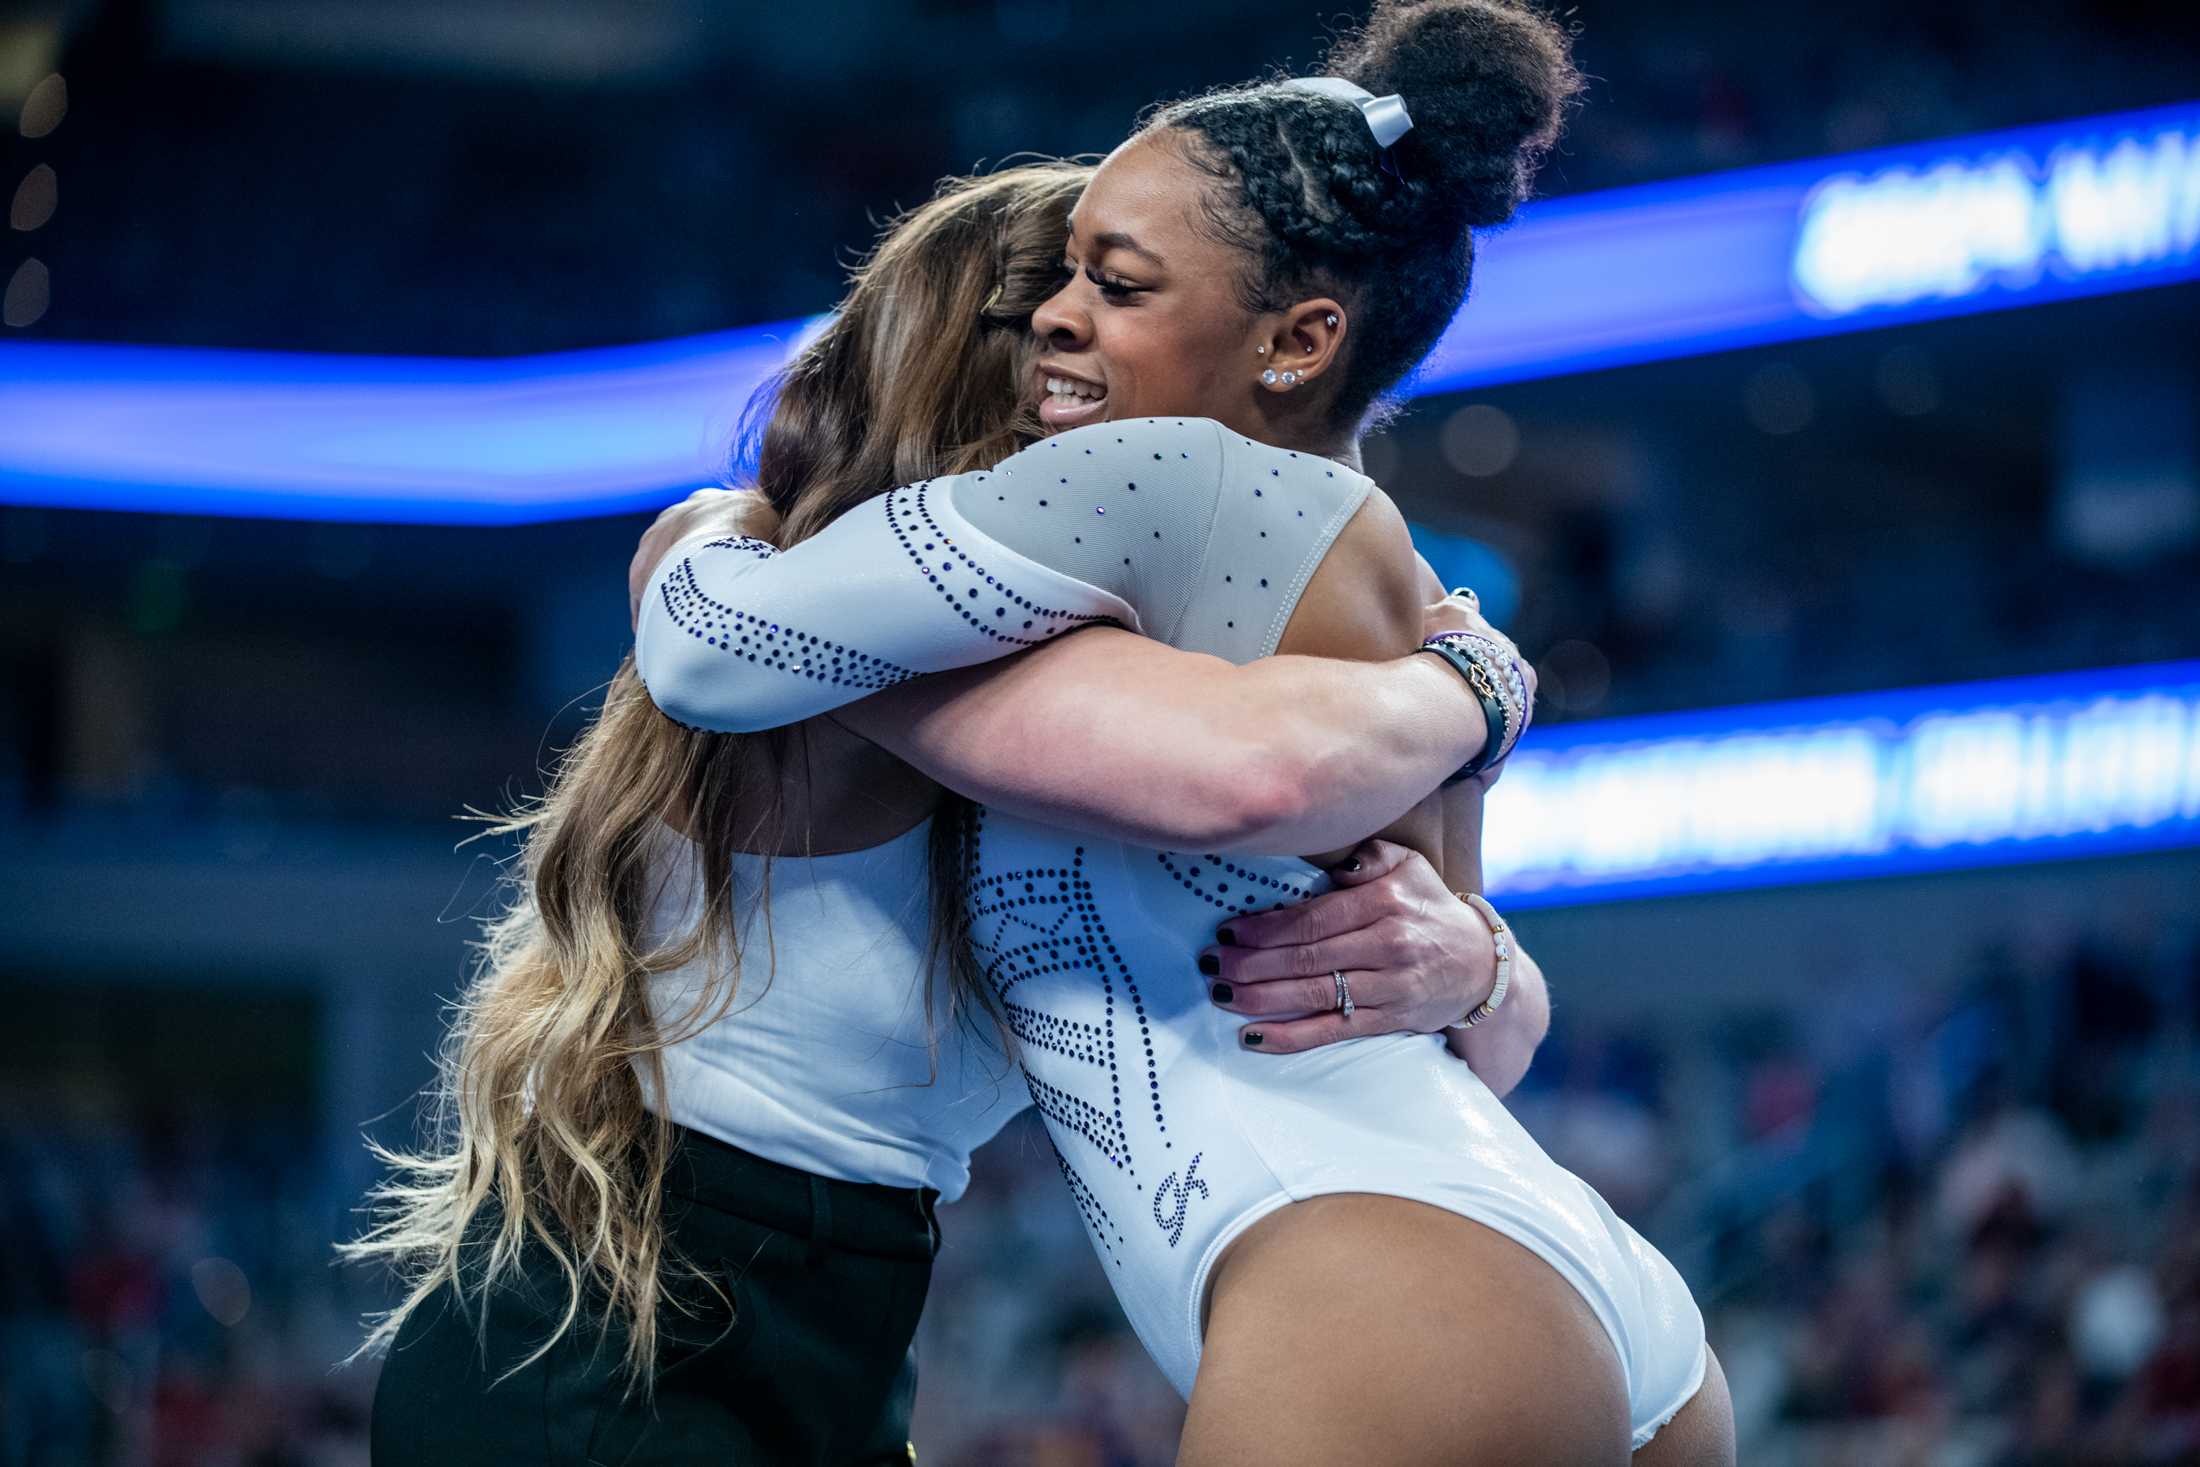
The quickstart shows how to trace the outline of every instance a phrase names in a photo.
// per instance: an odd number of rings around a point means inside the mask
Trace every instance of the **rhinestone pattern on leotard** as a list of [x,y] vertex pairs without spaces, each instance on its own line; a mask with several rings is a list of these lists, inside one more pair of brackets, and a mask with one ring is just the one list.
[[[985,811],[977,808],[969,815],[963,873],[972,949],[1024,1047],[1021,1059],[1033,1100],[1055,1138],[1057,1158],[1097,1240],[1112,1253],[1109,1237],[1121,1238],[1062,1146],[1066,1135],[1079,1137],[1142,1190],[1126,1117],[1124,1087],[1144,1081],[1156,1133],[1166,1139],[1167,1127],[1149,1016],[1139,985],[1101,917],[1081,846],[1071,849],[1068,865],[989,871],[984,840]],[[1099,996],[1100,1022],[1092,1023],[1051,1014],[1029,1002],[1020,990],[1033,979],[1067,974]]]
[[[697,576],[692,555],[683,559],[660,584],[664,607],[673,624],[709,645],[768,670],[784,672],[841,687],[877,692],[920,675],[912,670],[832,641],[730,606],[704,592]],[[754,539],[735,538],[705,543],[701,550],[745,551],[760,560],[777,553],[775,548]]]
[[1088,1226],[1089,1233],[1107,1255],[1120,1266],[1121,1260],[1117,1250],[1122,1241],[1120,1230],[1115,1227],[1112,1218],[1089,1186],[1069,1163],[1049,1133],[1049,1143],[1062,1174]]
[[996,641],[1015,646],[1034,646],[1072,628],[1115,619],[1094,613],[1078,613],[1042,606],[1012,589],[976,561],[942,530],[927,500],[936,480],[895,490],[886,500],[889,529],[913,562],[967,625]]
[[[1175,1248],[1181,1240],[1193,1192],[1204,1198],[1211,1196],[1207,1184],[1196,1175],[1204,1153],[1198,1153],[1181,1173],[1172,1172],[1153,1193],[1152,1212],[1155,1223],[1166,1236],[1170,1247]],[[1165,1203],[1171,1203],[1171,1211],[1164,1212]]]
[[1178,883],[1212,905],[1238,916],[1259,910],[1264,900],[1271,911],[1306,899],[1312,888],[1306,881],[1281,879],[1257,872],[1212,853],[1195,857],[1181,852],[1155,852],[1159,864]]

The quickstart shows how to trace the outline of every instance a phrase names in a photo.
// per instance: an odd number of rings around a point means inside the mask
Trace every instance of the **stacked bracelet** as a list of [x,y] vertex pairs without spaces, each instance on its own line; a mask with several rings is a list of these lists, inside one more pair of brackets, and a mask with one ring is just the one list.
[[1457,670],[1482,702],[1487,729],[1484,747],[1444,783],[1449,784],[1473,777],[1510,754],[1530,718],[1525,677],[1514,654],[1494,640],[1475,632],[1454,631],[1434,634],[1417,650],[1438,656]]
[[1496,976],[1491,992],[1484,1000],[1447,1029],[1471,1029],[1493,1016],[1504,1003],[1509,987],[1513,959],[1514,945],[1509,927],[1487,900],[1475,893],[1457,892],[1458,898],[1476,912],[1490,928],[1496,957]]

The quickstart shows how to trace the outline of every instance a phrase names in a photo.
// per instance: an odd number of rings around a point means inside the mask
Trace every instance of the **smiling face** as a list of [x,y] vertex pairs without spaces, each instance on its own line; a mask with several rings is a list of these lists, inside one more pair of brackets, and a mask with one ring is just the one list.
[[1043,421],[1051,432],[1102,421],[1158,416],[1211,417],[1250,437],[1272,436],[1260,373],[1274,358],[1276,321],[1247,313],[1233,286],[1245,256],[1201,229],[1198,212],[1208,179],[1151,133],[1123,145],[1100,166],[1072,215],[1063,286],[1031,318],[1040,349],[1033,371]]

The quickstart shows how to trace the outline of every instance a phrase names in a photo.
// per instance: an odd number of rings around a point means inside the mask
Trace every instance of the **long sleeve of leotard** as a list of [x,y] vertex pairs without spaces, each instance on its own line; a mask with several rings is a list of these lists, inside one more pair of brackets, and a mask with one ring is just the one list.
[[650,582],[637,628],[637,669],[660,709],[685,724],[722,731],[749,731],[797,722],[921,675],[980,663],[1038,645],[1079,626],[1105,620],[1173,643],[1210,621],[1249,657],[1271,651],[1314,559],[1365,497],[1367,481],[1329,461],[1254,444],[1206,419],[1145,419],[1078,429],[1048,439],[991,468],[894,489],[847,512],[824,530],[785,552],[748,538],[696,540],[677,545]]

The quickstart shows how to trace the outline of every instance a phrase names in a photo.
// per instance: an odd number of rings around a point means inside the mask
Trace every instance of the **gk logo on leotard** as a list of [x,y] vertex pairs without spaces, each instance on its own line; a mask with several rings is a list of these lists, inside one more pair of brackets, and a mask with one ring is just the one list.
[[[1169,1174],[1156,1189],[1153,1198],[1153,1214],[1156,1222],[1167,1235],[1170,1247],[1177,1246],[1185,1225],[1190,1195],[1195,1189],[1202,1198],[1210,1197],[1207,1185],[1196,1177],[1197,1168],[1202,1157],[1202,1153],[1196,1155],[1182,1175],[1181,1181],[1176,1173]],[[1172,1192],[1175,1196],[1174,1213],[1164,1216],[1163,1199]]]

